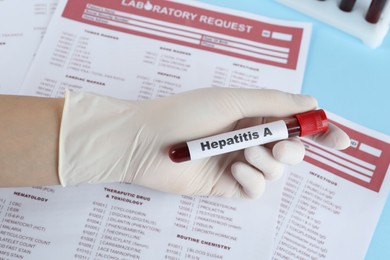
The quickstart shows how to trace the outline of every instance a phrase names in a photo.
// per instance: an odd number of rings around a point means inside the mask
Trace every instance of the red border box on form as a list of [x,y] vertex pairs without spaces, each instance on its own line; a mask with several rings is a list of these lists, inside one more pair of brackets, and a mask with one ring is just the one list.
[[351,137],[351,146],[348,148],[342,151],[335,150],[322,147],[308,140],[304,140],[305,145],[307,150],[305,160],[349,181],[374,191],[379,192],[389,166],[390,160],[389,143],[383,141],[367,135],[333,121],[331,122],[344,130]]
[[304,29],[273,24],[240,17],[220,12],[213,11],[170,1],[139,1],[117,0],[95,0],[92,5],[90,0],[69,0],[62,15],[63,17],[84,23],[108,29],[164,41],[249,60],[256,62],[289,69],[296,69]]

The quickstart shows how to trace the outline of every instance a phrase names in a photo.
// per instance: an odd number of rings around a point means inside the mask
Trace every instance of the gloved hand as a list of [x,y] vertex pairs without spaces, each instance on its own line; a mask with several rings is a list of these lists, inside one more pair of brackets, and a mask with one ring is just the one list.
[[[236,89],[224,88],[204,88],[158,99],[143,101],[125,101],[93,94],[69,92],[66,95],[60,134],[59,171],[60,179],[63,186],[86,183],[121,182],[132,183],[167,192],[191,195],[212,195],[228,197],[258,198],[264,191],[266,180],[273,180],[280,177],[286,164],[295,164],[303,160],[305,148],[298,138],[284,140],[271,145],[251,147],[244,150],[198,160],[179,163],[172,162],[168,156],[169,146],[182,142],[262,123],[276,117],[285,117],[317,108],[317,101],[309,96],[295,95],[273,90]],[[347,148],[350,142],[349,137],[341,130],[332,124],[327,133],[313,137],[318,143],[338,149]]]

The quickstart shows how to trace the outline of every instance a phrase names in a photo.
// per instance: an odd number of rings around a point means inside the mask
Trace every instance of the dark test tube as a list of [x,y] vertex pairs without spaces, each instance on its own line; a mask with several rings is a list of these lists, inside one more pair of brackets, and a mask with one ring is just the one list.
[[353,8],[355,4],[356,0],[342,0],[339,5],[339,9],[341,9],[343,11],[348,12],[352,11]]
[[380,18],[381,15],[387,1],[388,0],[373,0],[370,5],[365,17],[366,21],[372,23],[377,23]]
[[[266,140],[264,139],[259,139],[253,143],[251,142],[246,144],[241,142],[251,141],[253,137],[247,138],[250,140],[244,139],[240,140],[241,133],[249,134],[252,135],[248,128],[237,130],[200,139],[188,142],[181,142],[170,147],[168,153],[171,160],[176,163],[199,159],[221,154],[246,148],[251,146],[265,144]],[[287,137],[283,133],[283,127],[280,125],[284,123],[287,131],[287,136],[290,137],[305,136],[328,131],[328,121],[324,110],[318,109],[297,114],[293,117],[282,119],[279,125],[275,126],[275,134],[279,132],[283,134],[280,136],[274,136],[273,141],[280,140]],[[231,145],[240,144],[232,149],[227,149],[222,146],[218,149],[218,144],[221,138],[225,140],[230,139]],[[269,127],[276,122],[272,123],[268,123],[263,125]],[[211,151],[210,149],[215,149]]]

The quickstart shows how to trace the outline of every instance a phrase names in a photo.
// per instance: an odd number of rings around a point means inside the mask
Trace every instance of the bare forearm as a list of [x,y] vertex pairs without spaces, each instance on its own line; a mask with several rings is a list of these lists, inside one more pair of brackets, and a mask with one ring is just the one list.
[[0,95],[0,187],[25,186],[38,186],[59,184],[57,169],[58,161],[58,142],[60,125],[63,106],[63,99]]

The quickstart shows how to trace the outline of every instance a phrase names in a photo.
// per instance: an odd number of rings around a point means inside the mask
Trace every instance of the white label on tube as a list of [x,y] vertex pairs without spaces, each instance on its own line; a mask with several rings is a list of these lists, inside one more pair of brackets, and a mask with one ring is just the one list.
[[264,144],[288,138],[288,132],[286,124],[283,120],[273,122],[269,123],[246,128],[237,130],[208,137],[187,142],[191,158],[193,160],[210,157],[221,154],[244,149],[248,147]]

